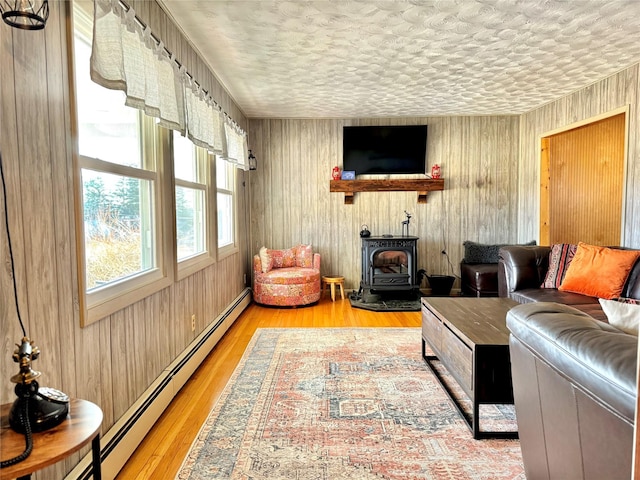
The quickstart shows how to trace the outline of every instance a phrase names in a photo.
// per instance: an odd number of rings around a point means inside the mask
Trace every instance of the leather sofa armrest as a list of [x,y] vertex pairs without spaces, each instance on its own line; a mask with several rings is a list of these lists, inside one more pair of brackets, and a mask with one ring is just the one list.
[[585,313],[571,306],[550,302],[537,302],[514,306],[506,315],[506,324],[510,332],[510,344],[515,339],[527,347],[531,355],[535,356],[563,375],[565,379],[576,385],[597,400],[599,404],[611,410],[631,424],[634,422],[636,399],[636,378],[638,338],[633,335],[627,334],[609,324],[597,320]]
[[550,246],[527,246],[516,245],[503,247],[499,250],[498,271],[498,291],[500,297],[509,297],[509,294],[517,290],[528,288],[539,288],[544,280],[548,267],[548,259],[550,250]]
[[532,479],[628,479],[632,477],[636,391],[637,337],[627,334],[568,305],[546,302],[536,302],[514,306],[506,315],[506,325],[510,331],[509,346],[514,398],[521,449],[526,477]]

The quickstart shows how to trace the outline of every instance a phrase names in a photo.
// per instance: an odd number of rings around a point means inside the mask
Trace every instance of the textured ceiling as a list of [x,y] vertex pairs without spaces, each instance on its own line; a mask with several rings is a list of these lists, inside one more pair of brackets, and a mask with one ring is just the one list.
[[640,61],[640,0],[526,0],[326,1],[159,0],[181,28],[248,117],[289,118],[520,114],[577,90]]

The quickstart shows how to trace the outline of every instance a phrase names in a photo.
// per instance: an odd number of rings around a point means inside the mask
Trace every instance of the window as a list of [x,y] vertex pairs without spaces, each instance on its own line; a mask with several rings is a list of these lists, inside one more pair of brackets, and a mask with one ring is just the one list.
[[89,75],[89,60],[91,52],[92,16],[86,6],[87,2],[74,2],[74,68],[77,145],[76,157],[78,176],[76,196],[81,214],[78,220],[84,236],[79,243],[80,284],[85,294],[82,300],[83,326],[103,317],[164,286],[168,277],[166,266],[166,233],[162,229],[166,222],[162,221],[163,162],[159,147],[163,133],[153,120],[135,109],[124,106],[123,92],[106,89],[92,82]]
[[215,237],[211,227],[213,222],[209,221],[209,212],[213,211],[210,205],[211,200],[209,192],[211,155],[204,149],[196,146],[188,139],[182,136],[177,132],[173,132],[173,154],[175,186],[176,234],[178,268],[180,273],[191,272],[213,262],[213,257],[210,253],[214,251],[211,240]]
[[217,227],[218,249],[219,255],[223,256],[229,253],[236,251],[235,198],[235,181],[236,167],[230,163],[216,156],[216,175],[217,197],[217,218],[218,222]]

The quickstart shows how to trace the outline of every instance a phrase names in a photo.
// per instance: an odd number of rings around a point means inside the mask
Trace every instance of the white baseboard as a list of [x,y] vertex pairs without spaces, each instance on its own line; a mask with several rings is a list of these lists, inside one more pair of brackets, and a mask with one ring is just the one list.
[[[162,373],[144,393],[110,429],[101,439],[101,460],[102,480],[113,480],[142,441],[145,436],[178,392],[228,329],[251,302],[251,290],[247,287],[223,313],[216,318]],[[65,478],[65,480],[83,480],[91,478],[91,452],[89,452]]]

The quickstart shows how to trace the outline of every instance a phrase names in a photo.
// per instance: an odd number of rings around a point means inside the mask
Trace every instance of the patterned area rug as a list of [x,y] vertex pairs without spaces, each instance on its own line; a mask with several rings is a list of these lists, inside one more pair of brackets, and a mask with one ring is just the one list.
[[[349,328],[309,329],[258,329],[236,370],[193,444],[176,478],[183,480],[244,479],[349,480],[414,479],[525,479],[518,440],[474,440],[468,428],[421,357],[421,334],[419,328]],[[483,406],[482,414],[495,429],[501,422],[506,430],[514,429],[515,419],[512,406],[493,407]]]

